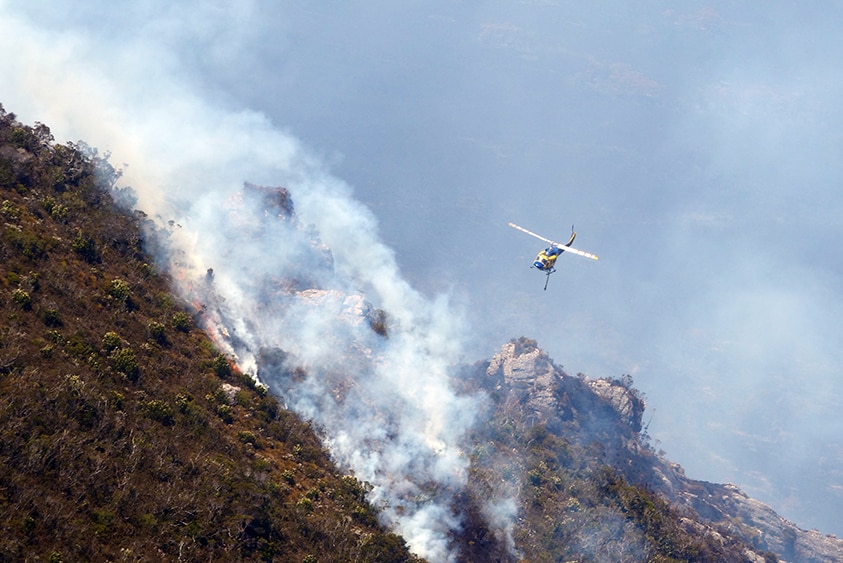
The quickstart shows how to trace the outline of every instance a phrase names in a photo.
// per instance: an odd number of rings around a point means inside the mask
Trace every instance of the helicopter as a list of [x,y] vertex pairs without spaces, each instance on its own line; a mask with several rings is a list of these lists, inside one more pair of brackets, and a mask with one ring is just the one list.
[[566,251],[581,256],[595,260],[599,260],[596,255],[570,247],[575,240],[576,234],[573,227],[569,241],[563,245],[541,236],[520,226],[510,222],[509,226],[521,231],[550,244],[550,246],[539,252],[532,264],[531,268],[535,268],[546,273],[546,279],[544,290],[546,290],[549,280],[549,276],[556,271],[555,266],[556,261],[560,255]]

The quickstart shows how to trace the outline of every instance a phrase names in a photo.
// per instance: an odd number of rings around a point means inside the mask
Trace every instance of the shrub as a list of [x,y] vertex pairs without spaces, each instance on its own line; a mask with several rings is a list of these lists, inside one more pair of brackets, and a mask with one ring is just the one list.
[[374,313],[370,316],[369,321],[370,326],[375,333],[383,337],[388,337],[387,315],[382,309],[376,309]]
[[110,532],[115,519],[115,514],[105,509],[93,510],[90,516],[93,522],[92,530],[96,536],[106,535]]
[[384,563],[397,563],[406,561],[406,544],[403,538],[393,533],[368,536],[361,545],[361,559],[365,561],[376,561]]
[[194,398],[188,393],[179,393],[175,399],[178,410],[183,414],[187,413]]
[[43,315],[43,321],[46,326],[51,327],[57,327],[62,326],[63,322],[62,321],[59,313],[56,309],[50,308],[45,311]]
[[75,252],[84,260],[89,263],[95,263],[99,261],[99,255],[95,243],[93,239],[85,235],[80,230],[76,235],[71,244],[71,248]]
[[20,219],[21,211],[13,203],[8,200],[4,200],[0,205],[0,212],[12,219]]
[[83,358],[88,356],[93,350],[86,340],[83,334],[79,332],[76,332],[69,337],[66,343],[66,351],[77,358]]
[[139,374],[139,368],[134,351],[130,348],[119,348],[112,353],[110,357],[114,368],[119,372],[125,374],[131,381],[136,381]]
[[15,289],[12,294],[12,299],[14,303],[15,303],[25,310],[31,309],[31,297],[29,293],[21,289]]
[[68,209],[66,206],[59,203],[52,197],[47,197],[42,200],[42,205],[47,212],[53,219],[61,221],[67,218],[68,213]]
[[0,159],[0,187],[10,187],[16,185],[16,175],[12,163],[5,159]]
[[5,236],[16,249],[27,258],[34,260],[41,257],[45,254],[47,247],[46,242],[33,232],[10,226],[6,229]]
[[150,321],[147,326],[147,330],[149,335],[151,339],[160,344],[165,344],[166,342],[165,325],[161,323],[154,321]]
[[120,279],[115,279],[111,281],[108,291],[108,294],[119,301],[124,301],[128,298],[131,289],[128,283]]
[[213,359],[211,364],[212,368],[218,377],[223,378],[231,377],[232,371],[231,362],[229,358],[223,354],[217,354]]
[[187,313],[179,311],[172,315],[172,324],[175,329],[182,332],[186,333],[190,331],[193,325],[192,319]]
[[103,336],[102,343],[102,347],[106,353],[110,353],[116,349],[122,346],[122,340],[116,332],[110,331]]
[[123,410],[124,395],[116,391],[111,390],[110,402],[116,410],[121,411]]
[[255,434],[250,431],[238,431],[238,438],[242,443],[247,444],[255,445],[257,440]]
[[233,408],[230,406],[225,404],[221,404],[217,406],[216,411],[218,415],[226,424],[230,424],[234,422],[233,413]]
[[166,426],[174,425],[174,412],[171,406],[166,402],[162,400],[151,400],[144,403],[142,409],[146,416]]

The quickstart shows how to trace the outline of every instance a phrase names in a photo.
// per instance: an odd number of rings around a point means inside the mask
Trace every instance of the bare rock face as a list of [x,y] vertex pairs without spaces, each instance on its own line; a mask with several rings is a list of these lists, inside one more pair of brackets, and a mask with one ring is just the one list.
[[617,412],[621,420],[626,422],[635,433],[640,432],[643,412],[645,405],[632,388],[613,380],[599,379],[585,381],[594,394],[602,398]]
[[556,393],[559,389],[561,380],[565,376],[556,370],[546,353],[538,348],[534,341],[523,339],[518,341],[512,341],[504,345],[499,353],[494,356],[486,372],[488,377],[498,381],[496,386],[497,390],[506,389],[511,398],[524,405],[526,409],[544,417],[554,417],[560,404]]
[[232,385],[228,383],[222,383],[221,390],[225,397],[228,405],[237,405],[237,393],[243,388],[236,386]]

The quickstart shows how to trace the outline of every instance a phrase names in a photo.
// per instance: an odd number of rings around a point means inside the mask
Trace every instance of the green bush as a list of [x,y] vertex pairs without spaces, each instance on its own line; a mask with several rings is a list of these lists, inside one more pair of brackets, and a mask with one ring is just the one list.
[[125,399],[124,395],[116,391],[112,391],[110,395],[110,402],[117,411],[122,411],[124,407],[124,399]]
[[31,297],[29,293],[21,289],[15,289],[12,294],[12,299],[14,303],[15,303],[25,310],[31,309]]
[[46,253],[47,247],[47,243],[35,233],[31,231],[22,229],[16,226],[9,226],[5,232],[5,236],[13,246],[24,256],[32,260],[38,259]]
[[166,426],[170,426],[174,424],[174,412],[172,407],[166,402],[162,400],[150,400],[143,404],[142,410],[146,416]]
[[185,414],[189,411],[191,403],[193,402],[193,397],[188,393],[179,393],[175,399],[178,410],[183,414]]
[[165,325],[161,323],[154,321],[150,321],[147,326],[147,330],[150,338],[156,342],[160,344],[165,344],[166,342]]
[[57,327],[62,326],[63,323],[60,316],[58,310],[52,308],[46,309],[43,314],[43,321],[46,326],[51,327]]
[[217,405],[216,411],[218,415],[226,424],[230,424],[234,422],[233,412],[234,412],[232,407],[228,405],[224,404]]
[[250,431],[238,431],[238,440],[245,444],[256,445],[257,439],[254,433]]
[[309,498],[303,495],[297,502],[295,506],[307,512],[312,512],[314,505],[313,501]]
[[217,354],[212,361],[212,368],[219,378],[226,378],[232,376],[232,371],[231,360],[223,354]]
[[68,213],[68,209],[65,205],[58,203],[53,197],[49,196],[42,200],[42,206],[53,219],[61,221],[67,218]]
[[21,215],[21,211],[14,204],[8,200],[4,200],[0,205],[0,212],[1,212],[8,217],[15,220],[19,219]]
[[122,340],[120,336],[116,332],[110,331],[103,336],[102,343],[102,347],[105,351],[105,352],[110,354],[112,352],[116,349],[122,346]]
[[80,230],[76,235],[71,244],[72,250],[78,254],[85,261],[92,264],[99,261],[99,255],[95,243],[93,239],[85,235]]
[[139,374],[139,368],[134,351],[130,348],[118,348],[111,355],[112,366],[119,372],[125,374],[131,381],[136,381]]
[[49,330],[46,334],[48,340],[54,344],[61,344],[64,342],[64,338],[62,334],[57,330]]
[[131,289],[129,284],[123,280],[119,279],[113,279],[109,285],[108,294],[119,301],[125,301],[129,296]]
[[193,325],[192,319],[187,313],[179,311],[173,314],[172,319],[172,324],[175,329],[182,332],[186,333],[190,331]]

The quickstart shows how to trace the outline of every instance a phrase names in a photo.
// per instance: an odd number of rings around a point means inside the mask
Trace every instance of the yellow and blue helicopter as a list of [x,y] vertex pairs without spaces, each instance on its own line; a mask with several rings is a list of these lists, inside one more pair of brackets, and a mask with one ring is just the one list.
[[576,235],[572,226],[572,233],[568,242],[564,245],[543,237],[516,224],[510,222],[509,226],[521,231],[550,244],[550,246],[538,253],[531,267],[537,269],[546,273],[546,280],[544,288],[546,291],[550,275],[556,271],[555,266],[556,261],[562,253],[567,252],[595,260],[599,260],[596,255],[573,248],[571,246],[575,239]]

